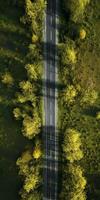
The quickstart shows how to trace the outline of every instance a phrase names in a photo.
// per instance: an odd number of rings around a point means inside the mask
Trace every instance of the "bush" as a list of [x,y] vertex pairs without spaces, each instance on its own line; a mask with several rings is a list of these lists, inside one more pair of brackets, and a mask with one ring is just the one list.
[[21,115],[22,117],[21,110],[19,108],[15,108],[13,111],[14,116],[17,120],[20,119]]
[[14,82],[14,80],[10,72],[7,72],[1,76],[1,79],[2,83],[6,84],[8,86],[12,86]]
[[83,39],[81,40],[85,39],[86,35],[86,31],[84,29],[80,29],[79,33],[80,39]]
[[100,120],[100,111],[96,113],[96,119],[99,120]]

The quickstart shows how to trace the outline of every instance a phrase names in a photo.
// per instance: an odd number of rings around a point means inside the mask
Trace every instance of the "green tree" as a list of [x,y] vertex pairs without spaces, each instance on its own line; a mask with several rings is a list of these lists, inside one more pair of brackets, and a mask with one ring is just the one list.
[[34,81],[36,81],[40,79],[41,75],[41,70],[42,72],[41,68],[41,64],[39,63],[35,63],[37,64],[27,64],[25,67],[27,71],[27,74],[29,78],[30,79]]
[[31,195],[30,197],[31,191],[34,195],[33,190],[34,192],[41,183],[40,168],[38,165],[35,166],[30,163],[33,163],[33,159],[32,152],[31,150],[27,150],[20,156],[22,157],[18,158],[16,163],[19,168],[19,176],[20,174],[23,178],[23,187],[20,192],[20,194],[22,198],[22,199],[26,199],[27,200],[29,197],[29,195],[31,200]]
[[100,111],[96,113],[96,119],[99,120],[100,120]]
[[33,151],[33,156],[35,160],[36,158],[36,160],[40,158],[41,158],[42,154],[41,145],[39,142],[37,142],[35,147]]
[[66,200],[66,195],[68,200],[86,200],[85,190],[86,184],[87,183],[85,178],[84,175],[83,169],[78,165],[73,163],[71,165],[71,163],[66,166],[68,167],[64,166],[63,175],[63,181],[62,185],[63,189],[60,196],[60,199]]
[[41,120],[37,112],[35,112],[33,117],[31,117],[27,115],[24,117],[23,121],[23,125],[22,132],[24,136],[30,139],[31,139],[40,132],[41,124]]
[[64,135],[63,150],[65,158],[71,162],[72,163],[75,161],[82,159],[83,155],[83,153],[81,149],[81,141],[79,132],[73,129],[70,129],[66,130],[66,131]]
[[74,0],[67,0],[69,1],[64,0],[64,5],[67,11],[67,9],[69,9],[71,14],[71,20],[75,21],[73,22],[76,22],[81,19],[79,18],[82,17],[84,13],[86,7],[90,2],[90,0],[76,0],[78,1]]
[[12,86],[14,84],[14,80],[10,72],[7,72],[1,76],[1,79],[2,83],[3,83],[8,86]]
[[76,53],[77,53],[72,42],[68,40],[67,42],[66,40],[66,43],[59,46],[59,47],[61,54],[61,60],[63,65],[74,64],[77,62],[77,58]]
[[17,120],[20,119],[20,118],[22,115],[20,108],[15,108],[13,111],[14,116]]
[[23,187],[24,190],[28,193],[33,190],[36,189],[39,184],[40,180],[39,172],[37,171],[33,168],[32,172],[28,174],[28,175],[25,180]]
[[70,164],[69,167],[69,171],[68,171],[70,175],[70,181],[69,186],[70,184],[69,191],[69,195],[68,195],[70,200],[81,200],[79,199],[83,200],[86,200],[86,196],[84,192],[86,185],[86,180],[84,176],[83,175],[83,171],[81,167],[77,165]]
[[26,151],[23,153],[22,153],[21,157],[18,158],[16,162],[16,164],[19,168],[19,175],[26,176],[27,176],[27,175],[29,172],[29,164],[28,166],[29,163],[32,159],[32,155],[30,151],[28,150]]
[[77,91],[73,85],[70,85],[66,87],[63,92],[63,97],[66,104],[72,104],[75,100],[76,95],[77,97]]

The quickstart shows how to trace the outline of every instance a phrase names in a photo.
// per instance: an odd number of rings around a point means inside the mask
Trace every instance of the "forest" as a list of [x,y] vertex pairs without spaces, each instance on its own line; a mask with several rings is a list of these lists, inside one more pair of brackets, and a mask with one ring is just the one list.
[[[43,35],[44,17],[47,1],[45,0],[0,0],[0,128],[0,189],[0,200],[43,200],[43,162],[44,150],[42,134],[43,120],[43,108],[42,87],[43,67],[44,63],[43,58]],[[59,144],[59,170],[58,175],[59,179],[58,196],[58,200],[100,200],[100,66],[100,0],[63,0],[59,2],[59,36],[57,48],[58,60],[58,86],[58,112]]]

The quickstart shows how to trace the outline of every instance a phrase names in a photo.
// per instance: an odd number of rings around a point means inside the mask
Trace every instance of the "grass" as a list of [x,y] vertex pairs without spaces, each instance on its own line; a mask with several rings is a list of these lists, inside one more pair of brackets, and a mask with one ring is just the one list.
[[0,159],[0,199],[5,200],[19,200],[18,193],[21,184],[20,180],[18,176],[18,172],[16,166],[16,159],[19,157],[23,150],[25,146],[29,144],[26,139],[22,136],[21,131],[21,124],[20,122],[16,122],[13,116],[14,98],[16,91],[18,91],[18,85],[19,81],[24,79],[26,75],[24,67],[25,61],[25,56],[27,52],[27,47],[29,42],[29,38],[27,32],[24,27],[20,24],[20,18],[23,14],[23,12],[20,8],[13,6],[9,5],[4,1],[1,0],[0,3],[0,76],[6,72],[10,72],[12,76],[14,79],[14,83],[12,86],[8,87],[1,82],[1,79],[0,82]]

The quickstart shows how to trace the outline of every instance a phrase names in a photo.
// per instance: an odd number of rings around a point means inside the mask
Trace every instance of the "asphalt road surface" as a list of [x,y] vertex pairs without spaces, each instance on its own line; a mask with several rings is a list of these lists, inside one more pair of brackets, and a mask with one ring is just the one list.
[[59,198],[57,197],[58,191],[57,193],[58,187],[58,145],[57,124],[57,55],[56,51],[57,37],[57,0],[48,0],[47,3],[47,7],[45,20],[44,41],[44,58],[45,62],[44,79],[44,110],[45,114],[44,121],[45,126],[44,129],[44,135],[43,133],[44,139],[45,154],[44,163],[44,200],[50,199],[48,200],[56,200]]

